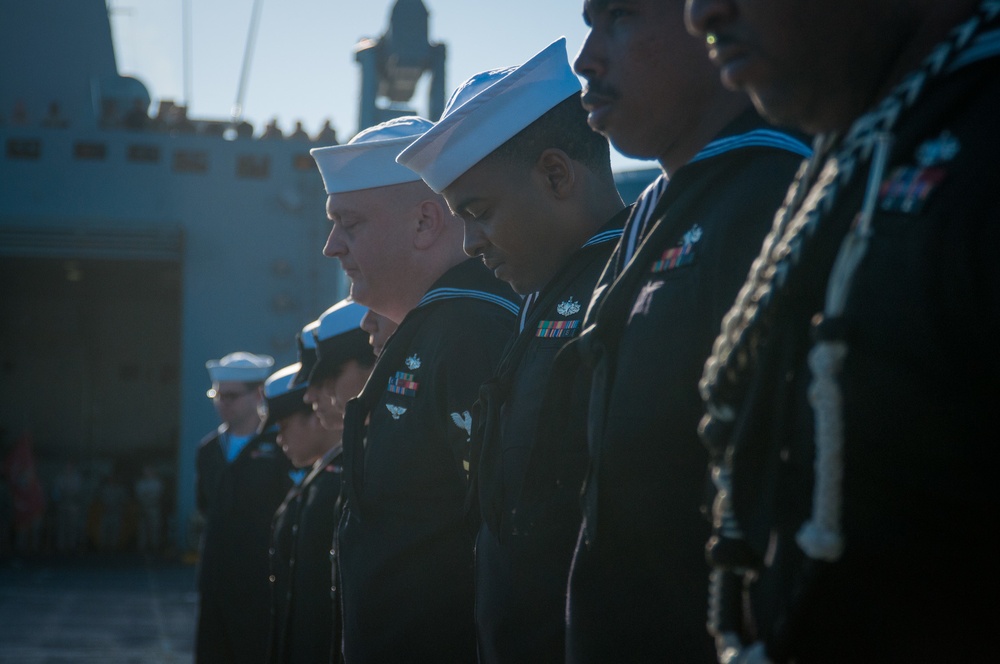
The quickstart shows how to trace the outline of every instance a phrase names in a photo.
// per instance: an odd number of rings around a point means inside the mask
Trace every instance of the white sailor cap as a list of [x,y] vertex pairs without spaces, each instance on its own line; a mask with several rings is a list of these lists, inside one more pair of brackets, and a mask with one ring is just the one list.
[[309,375],[310,382],[316,382],[336,373],[343,363],[351,359],[367,358],[372,352],[368,339],[368,334],[360,328],[361,321],[368,310],[348,297],[331,307],[320,316],[315,332],[317,359]]
[[319,168],[327,194],[332,194],[417,181],[421,178],[408,169],[396,163],[396,158],[400,151],[433,125],[429,120],[415,116],[407,116],[393,119],[365,130],[353,137],[347,144],[310,149],[310,153]]
[[439,193],[481,160],[554,107],[581,90],[581,83],[570,67],[563,36],[520,66],[483,72],[472,77],[453,93],[440,120],[398,155],[397,161],[416,172],[435,192]]
[[213,383],[230,381],[254,383],[263,382],[271,372],[274,360],[271,356],[255,354],[241,351],[228,354],[218,360],[211,360],[206,363],[206,367]]
[[296,339],[298,351],[298,359],[301,367],[298,373],[293,380],[293,385],[299,385],[308,381],[308,376],[316,362],[317,357],[315,332],[319,325],[319,321],[317,320],[308,324],[296,335]]
[[297,412],[312,412],[311,405],[306,403],[303,399],[306,389],[305,385],[295,386],[293,382],[301,367],[299,362],[279,370],[266,379],[264,386],[264,394],[267,416],[260,426],[259,431],[263,431],[271,427],[281,420]]

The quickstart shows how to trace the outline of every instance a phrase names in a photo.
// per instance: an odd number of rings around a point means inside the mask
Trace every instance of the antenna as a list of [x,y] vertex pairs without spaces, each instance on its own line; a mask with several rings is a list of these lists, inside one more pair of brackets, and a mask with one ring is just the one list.
[[234,125],[239,123],[243,117],[243,103],[246,85],[258,27],[262,0],[254,0],[246,45],[242,65],[237,95],[232,111],[232,120]]
[[183,78],[184,96],[184,106],[190,110],[192,95],[191,83],[192,77],[192,58],[191,29],[191,4],[190,0],[183,0],[182,5]]

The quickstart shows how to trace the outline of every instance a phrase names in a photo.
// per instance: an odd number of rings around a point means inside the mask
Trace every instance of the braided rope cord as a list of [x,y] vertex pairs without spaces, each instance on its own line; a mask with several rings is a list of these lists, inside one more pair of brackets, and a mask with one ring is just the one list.
[[[818,136],[814,158],[800,170],[765,240],[761,255],[754,261],[747,281],[741,289],[733,306],[723,319],[722,327],[704,371],[700,387],[711,416],[730,422],[735,416],[732,397],[719,394],[724,389],[745,382],[751,348],[759,343],[774,300],[781,295],[790,274],[798,264],[804,246],[814,235],[821,222],[833,208],[841,191],[848,187],[871,156],[877,137],[882,134],[890,134],[899,116],[917,102],[928,82],[947,70],[948,66],[972,41],[980,29],[1000,12],[1000,0],[983,0],[972,18],[953,29],[948,38],[935,47],[919,68],[906,77],[876,108],[857,119],[838,146],[838,135]],[[818,171],[818,180],[810,186]]]
[[[969,47],[980,30],[1000,13],[1000,0],[982,0],[971,18],[958,26],[879,105],[855,121],[841,142],[837,134],[817,136],[814,157],[800,169],[742,289],[724,320],[699,386],[708,411],[707,420],[729,424],[736,419],[736,406],[748,379],[752,353],[766,333],[767,319],[801,257],[803,248],[834,207],[840,192],[853,183],[856,176],[876,152],[860,223],[845,237],[830,278],[824,310],[829,317],[842,313],[854,274],[866,250],[875,198],[891,142],[892,131],[901,114],[916,104],[929,83],[943,73]],[[844,545],[839,528],[843,438],[840,389],[837,378],[848,348],[843,341],[817,343],[808,360],[814,376],[808,397],[816,412],[817,456],[813,515],[796,537],[801,548],[812,557],[830,561],[838,559]],[[751,559],[744,555],[717,563],[711,578],[708,629],[715,636],[721,664],[771,664],[761,642],[744,645],[731,621],[720,621],[729,602],[740,602],[723,582],[727,575],[753,575]],[[731,456],[727,454],[712,470],[718,493],[713,509],[717,540],[738,543],[744,536],[731,504]]]

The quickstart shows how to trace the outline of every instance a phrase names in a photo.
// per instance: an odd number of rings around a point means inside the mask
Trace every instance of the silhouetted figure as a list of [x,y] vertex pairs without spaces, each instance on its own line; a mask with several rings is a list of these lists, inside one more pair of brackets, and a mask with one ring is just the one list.
[[159,551],[161,544],[163,483],[153,467],[146,465],[143,469],[143,475],[136,483],[134,489],[140,512],[138,543],[140,550],[148,552],[154,552]]
[[98,499],[101,505],[99,538],[98,547],[104,551],[114,551],[120,548],[126,507],[128,500],[128,492],[115,471],[104,480],[99,490]]
[[83,527],[83,478],[74,462],[68,461],[60,474],[56,479],[53,494],[56,505],[56,532],[55,543],[56,551],[60,553],[75,553],[79,551],[82,543]]
[[29,555],[38,551],[40,544],[42,526],[45,512],[46,500],[44,488],[37,474],[33,450],[33,442],[30,434],[25,433],[16,443],[6,458],[4,470],[10,483],[13,506],[13,515],[16,553],[20,555]]
[[263,140],[279,139],[283,138],[283,134],[277,123],[277,118],[272,118],[267,124],[264,131],[260,137]]
[[314,141],[327,146],[337,145],[339,144],[336,131],[332,126],[330,120],[326,119],[321,129],[315,137]]
[[309,140],[309,137],[307,133],[304,129],[301,121],[296,121],[294,131],[289,135],[288,139],[301,140]]
[[254,129],[252,124],[244,120],[236,125],[236,133],[238,138],[252,138]]

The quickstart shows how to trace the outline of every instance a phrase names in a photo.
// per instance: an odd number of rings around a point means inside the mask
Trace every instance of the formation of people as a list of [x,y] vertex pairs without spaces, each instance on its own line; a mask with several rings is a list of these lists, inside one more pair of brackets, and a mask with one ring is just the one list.
[[[206,515],[200,574],[199,662],[596,662],[765,663],[987,661],[998,588],[987,530],[998,507],[990,416],[1000,392],[992,335],[1000,322],[1000,218],[990,188],[997,180],[995,106],[1000,89],[1000,1],[650,0],[615,3],[584,0],[587,38],[571,64],[561,38],[521,65],[481,72],[457,87],[438,122],[402,117],[363,131],[345,144],[311,149],[325,186],[331,229],[323,253],[338,260],[351,281],[351,295],[301,329],[297,364],[275,370],[272,358],[239,351],[207,364],[221,428],[203,441],[198,460],[199,506]],[[610,144],[626,155],[657,160],[663,172],[631,206],[618,195],[610,165]]]
[[[222,136],[227,128],[233,129],[237,138],[250,138],[254,136],[254,126],[245,120],[234,123],[190,119],[186,105],[177,104],[171,100],[161,100],[154,114],[150,114],[148,101],[141,98],[133,98],[128,108],[121,109],[119,100],[112,98],[102,100],[99,125],[105,128],[160,132],[174,135],[195,134],[212,134]],[[306,141],[327,145],[338,144],[337,132],[328,117],[314,134],[309,134],[301,120],[296,120],[291,130],[287,134],[280,128],[278,118],[273,116],[265,125],[256,138],[264,140],[284,139]],[[70,119],[63,114],[59,101],[51,100],[40,118],[33,118],[23,100],[17,100],[8,117],[0,112],[0,126],[9,125],[15,127],[36,126],[64,129],[70,126]]]
[[99,463],[80,463],[70,457],[49,475],[41,471],[35,455],[33,435],[26,429],[8,445],[4,430],[0,429],[0,560],[20,565],[22,560],[37,556],[70,557],[90,552],[116,553],[137,552],[166,556],[172,553],[164,536],[169,520],[168,502],[171,488],[161,475],[158,463],[148,458],[141,466],[136,461],[106,465]]

